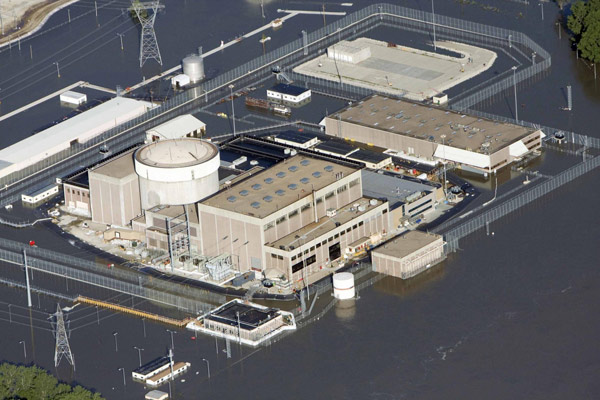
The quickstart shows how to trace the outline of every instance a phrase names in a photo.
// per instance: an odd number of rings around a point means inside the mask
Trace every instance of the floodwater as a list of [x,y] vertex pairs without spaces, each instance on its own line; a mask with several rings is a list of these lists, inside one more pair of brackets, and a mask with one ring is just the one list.
[[[175,399],[220,398],[313,398],[358,399],[537,398],[552,399],[600,397],[600,353],[595,341],[599,335],[600,273],[598,269],[600,228],[598,171],[593,172],[491,225],[492,237],[482,230],[461,241],[461,250],[421,277],[405,282],[389,277],[362,291],[357,301],[338,305],[320,320],[266,348],[252,349],[233,346],[231,360],[222,351],[225,344],[203,336],[192,340],[193,333],[179,330],[173,336],[176,360],[192,362],[191,371],[175,380],[172,388]],[[7,361],[33,363],[55,372],[63,380],[99,390],[109,399],[141,399],[146,389],[131,380],[130,371],[138,365],[138,352],[132,346],[140,347],[143,362],[164,354],[171,341],[168,327],[88,307],[77,308],[70,313],[71,345],[78,367],[73,375],[64,360],[58,370],[53,369],[54,341],[46,316],[53,312],[55,299],[34,296],[30,320],[24,291],[0,285],[1,358]],[[117,84],[127,86],[159,71],[151,61],[141,72],[137,63],[137,33],[116,6],[99,11],[100,28],[95,27],[93,13],[30,41],[35,52],[33,65],[28,53],[0,51],[0,95],[3,113],[81,79],[112,88]],[[458,2],[436,1],[436,12],[526,32],[552,55],[552,68],[547,77],[519,90],[519,118],[598,137],[600,94],[590,69],[570,51],[566,31],[559,40],[556,25],[557,6],[544,2],[544,22],[537,2],[526,5],[513,1],[495,0],[462,5]],[[232,1],[230,5],[188,1],[171,2],[157,20],[157,33],[166,68],[177,63],[181,57],[203,44],[205,50],[262,24],[259,2]],[[248,40],[257,47],[238,45],[208,58],[207,69],[213,76],[263,52],[257,37]],[[18,231],[0,228],[0,235],[15,240],[35,240],[63,252],[78,253],[55,233],[40,228]],[[297,16],[285,23],[283,29],[269,35],[271,49],[296,38],[301,29],[314,30],[322,24],[321,16]],[[264,1],[267,21],[276,17],[276,8],[319,8],[320,4],[296,1]],[[129,305],[130,298],[71,283],[68,294],[85,293]],[[506,97],[480,109],[508,116],[515,112],[511,92]],[[36,273],[33,283],[65,292],[66,281]],[[567,103],[562,89],[569,83],[573,88],[574,110],[569,113],[558,109]],[[22,280],[22,272],[13,265],[2,265],[4,277]],[[430,1],[406,1],[399,4],[429,10]],[[65,58],[60,80],[56,78],[53,60]],[[81,1],[70,13],[90,11],[90,1]],[[125,52],[120,53],[117,32],[125,32]],[[48,123],[43,112],[32,117],[34,125]],[[93,34],[62,53],[58,51],[88,33]],[[63,11],[50,20],[48,28],[66,19]],[[207,380],[205,358],[210,363],[211,379]],[[12,135],[2,123],[1,136]],[[328,2],[329,10],[345,10]],[[119,369],[126,370],[126,387]],[[369,2],[354,1],[356,9]],[[26,342],[27,359],[19,341]],[[317,306],[325,305],[330,299],[322,298]],[[22,51],[30,44],[24,40]]]

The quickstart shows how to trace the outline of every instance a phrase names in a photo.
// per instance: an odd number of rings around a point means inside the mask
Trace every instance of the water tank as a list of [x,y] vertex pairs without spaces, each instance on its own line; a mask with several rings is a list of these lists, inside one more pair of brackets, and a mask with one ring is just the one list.
[[371,206],[376,206],[378,202],[377,201],[376,199],[371,199],[369,203],[370,203]]
[[141,207],[146,210],[158,205],[179,205],[196,203],[219,190],[218,170],[220,163],[219,149],[212,143],[194,138],[180,138],[182,139],[163,140],[151,143],[140,148],[135,152],[134,159],[135,170],[139,178]]
[[182,64],[183,69],[183,73],[189,77],[191,82],[195,83],[205,78],[203,58],[197,55],[189,55],[183,59]]
[[363,205],[361,205],[358,207],[358,211],[360,212],[364,212],[366,209],[367,208]]
[[347,272],[341,272],[333,275],[333,287],[334,297],[341,300],[351,299],[355,297],[354,274]]

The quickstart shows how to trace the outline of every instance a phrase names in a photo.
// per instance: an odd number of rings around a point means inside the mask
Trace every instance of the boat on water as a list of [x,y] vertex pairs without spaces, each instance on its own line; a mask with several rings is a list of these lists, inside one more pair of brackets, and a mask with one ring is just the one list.
[[283,20],[279,18],[276,19],[271,22],[272,29],[273,28],[278,28],[282,26],[283,22]]

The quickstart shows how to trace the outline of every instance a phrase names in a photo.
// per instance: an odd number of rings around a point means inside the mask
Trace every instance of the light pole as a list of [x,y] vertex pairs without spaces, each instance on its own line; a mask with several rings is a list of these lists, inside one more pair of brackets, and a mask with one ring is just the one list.
[[61,77],[60,73],[59,64],[58,62],[55,62],[52,64],[56,65],[57,71],[57,77],[59,78]]
[[432,15],[432,21],[433,33],[433,37],[434,51],[437,51],[436,45],[436,41],[435,22],[435,17],[434,4],[434,0],[431,1]]
[[173,334],[178,332],[174,331],[171,331],[173,330],[166,329],[166,331],[170,333],[171,339],[171,349],[175,350],[174,349],[174,347]]
[[27,358],[26,347],[25,341],[20,341],[19,343],[23,345],[24,356],[25,360]]
[[118,352],[118,340],[117,338],[118,332],[114,331],[116,332],[113,332],[113,334],[115,341],[115,351]]
[[145,321],[145,317],[142,318],[143,328],[144,338],[146,338],[146,332]]
[[207,366],[207,371],[208,379],[210,379],[210,365],[208,360],[203,358],[202,360],[205,362],[206,362]]
[[445,149],[445,141],[446,135],[444,134],[440,135],[440,136],[442,140],[442,144],[443,156],[444,160],[443,161],[444,168],[443,169],[443,181],[444,179],[443,185],[443,190],[445,199],[447,197],[446,190],[446,168]]
[[518,105],[517,100],[516,81],[516,72],[517,66],[514,66],[511,68],[513,72],[513,84],[514,90],[515,110],[515,118],[518,124],[519,119],[518,116]]
[[11,304],[8,304],[9,314],[9,322],[12,323],[12,317],[11,308]]
[[541,8],[541,18],[543,22],[544,19],[544,9],[542,1],[541,3],[540,1],[539,5]]
[[143,348],[139,348],[136,346],[134,346],[132,347],[138,351],[139,364],[140,368],[142,366],[141,357],[141,351],[145,351],[144,350]]
[[122,52],[124,50],[123,39],[124,34],[120,33],[118,33],[117,34],[120,38],[120,42]]
[[232,90],[234,86],[235,85],[231,84],[228,86],[230,89],[231,100],[232,110],[232,119],[233,135],[235,138],[236,133],[235,116],[234,101],[233,94]]
[[117,369],[120,371],[122,371],[123,377],[123,382],[125,388],[126,386],[126,384],[125,371],[123,367]]

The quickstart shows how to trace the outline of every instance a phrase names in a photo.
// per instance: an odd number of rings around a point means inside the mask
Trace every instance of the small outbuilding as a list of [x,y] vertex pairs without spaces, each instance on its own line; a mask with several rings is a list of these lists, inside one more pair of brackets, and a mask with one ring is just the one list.
[[190,84],[191,80],[189,76],[185,74],[179,74],[171,78],[171,85],[176,88],[182,88]]
[[380,246],[371,252],[373,269],[374,271],[403,279],[407,279],[414,276],[436,264],[445,258],[444,251],[444,242],[442,236],[418,231],[410,231],[389,241]]
[[188,137],[200,138],[206,133],[206,124],[190,114],[185,114],[174,118],[164,123],[146,131],[146,143],[154,142],[159,140],[172,139],[178,139]]
[[290,146],[299,147],[303,149],[307,149],[317,144],[318,142],[318,138],[315,134],[305,133],[289,130],[281,133],[277,135],[274,139],[275,142]]
[[298,103],[311,97],[311,90],[306,88],[301,87],[282,83],[280,83],[267,90],[267,97],[274,99],[281,100],[293,103]]
[[157,390],[152,390],[145,395],[145,400],[165,400],[169,398],[168,394],[164,392]]
[[85,94],[72,91],[66,91],[60,94],[60,101],[65,103],[72,104],[78,106],[86,102],[87,100],[87,95]]

